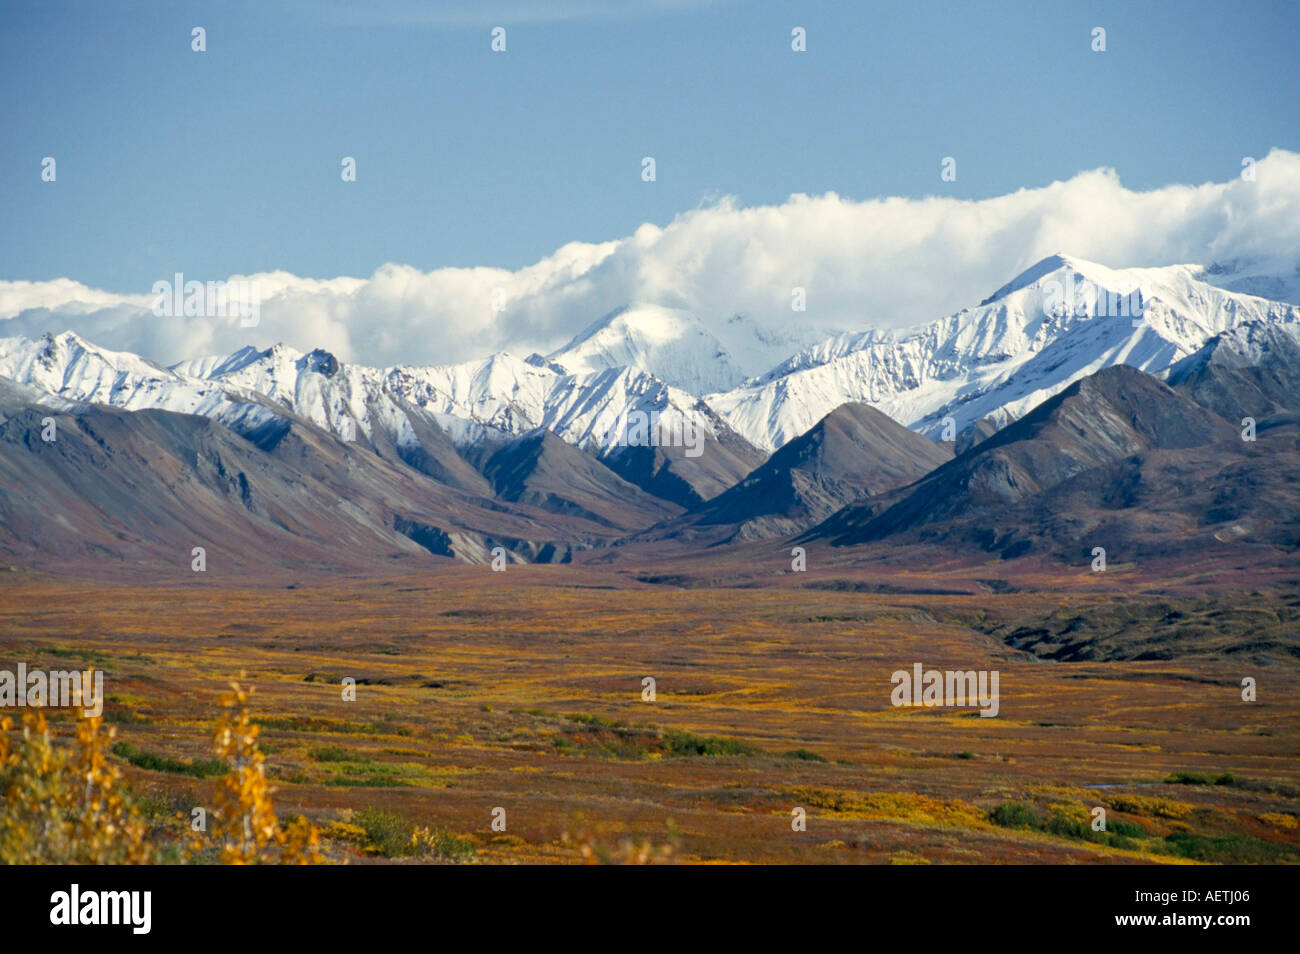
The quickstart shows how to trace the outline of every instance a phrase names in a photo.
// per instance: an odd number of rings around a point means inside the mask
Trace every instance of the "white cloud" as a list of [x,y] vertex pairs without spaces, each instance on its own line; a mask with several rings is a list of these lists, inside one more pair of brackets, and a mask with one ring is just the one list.
[[[70,329],[105,347],[135,351],[163,362],[283,341],[299,348],[326,347],[345,359],[375,365],[452,362],[504,349],[518,354],[552,350],[597,318],[631,301],[688,309],[719,333],[729,317],[742,312],[775,334],[787,333],[796,319],[815,333],[919,324],[976,303],[1025,268],[1053,252],[1065,252],[1115,268],[1263,257],[1300,260],[1300,154],[1276,149],[1258,163],[1256,181],[1176,185],[1139,193],[1125,189],[1113,169],[1084,172],[1064,182],[984,200],[886,198],[858,202],[835,195],[795,195],[779,206],[743,207],[731,199],[682,214],[663,228],[647,224],[625,239],[598,244],[572,243],[518,272],[486,267],[425,272],[400,264],[384,265],[368,278],[307,279],[279,272],[256,276],[263,295],[260,326],[245,329],[235,320],[157,318],[148,312],[149,289],[125,296],[93,289],[68,279],[45,282],[0,282],[0,336]],[[808,311],[792,314],[789,299],[794,285],[807,288]],[[493,310],[495,289],[504,293],[504,311]]]

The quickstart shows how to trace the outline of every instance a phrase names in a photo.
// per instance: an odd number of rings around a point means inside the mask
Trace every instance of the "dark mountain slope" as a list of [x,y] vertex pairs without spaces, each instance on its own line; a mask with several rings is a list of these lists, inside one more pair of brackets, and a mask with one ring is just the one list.
[[[598,523],[467,495],[335,438],[302,420],[286,417],[269,451],[209,418],[159,411],[124,412],[97,406],[81,406],[68,414],[33,405],[15,388],[0,389],[0,552],[17,562],[61,567],[73,562],[156,568],[164,576],[189,569],[190,548],[204,545],[210,568],[271,567],[290,569],[379,567],[393,557],[435,553],[476,562],[490,560],[492,546],[503,546],[514,560],[564,559],[573,549],[610,542],[617,535]],[[41,440],[43,419],[55,418],[56,440]]]
[[719,433],[719,438],[700,432],[702,440],[696,456],[689,456],[686,447],[665,442],[660,446],[618,446],[602,455],[600,459],[620,476],[657,497],[690,508],[716,497],[737,483],[765,460],[766,455],[737,435],[718,418],[712,422]]
[[[811,532],[809,538],[829,538],[836,546],[868,542],[901,534],[969,542],[1011,557],[1032,547],[1035,541],[1072,539],[1070,507],[1108,510],[1131,509],[1143,498],[1139,488],[1158,471],[1169,481],[1185,466],[1192,480],[1205,480],[1243,450],[1236,430],[1221,418],[1144,373],[1127,366],[1113,366],[1081,380],[907,489],[845,507]],[[1209,447],[1209,454],[1192,453]],[[1054,497],[1043,496],[1062,487]]]
[[833,411],[804,434],[786,444],[738,484],[675,521],[650,531],[659,538],[678,536],[718,540],[756,539],[790,534],[813,525],[847,503],[865,495],[881,493],[912,482],[952,457],[949,445],[935,443],[901,426],[876,409],[860,404],[845,404]]
[[986,417],[973,422],[957,437],[954,449],[955,455],[960,456],[997,432],[997,427],[991,419]]
[[1243,325],[1215,337],[1199,350],[1170,368],[1165,381],[1176,390],[1235,424],[1248,416],[1258,422],[1279,412],[1300,410],[1300,342],[1282,327],[1256,322]]
[[490,486],[483,476],[462,457],[449,435],[426,415],[411,413],[407,417],[416,442],[397,445],[388,430],[376,430],[370,444],[377,454],[389,461],[399,461],[441,483],[477,496],[491,496]]
[[610,528],[626,531],[640,529],[681,512],[678,506],[653,496],[620,477],[593,457],[546,430],[537,430],[505,443],[489,456],[483,466],[483,473],[498,497],[503,500],[527,504],[559,514],[579,517]]

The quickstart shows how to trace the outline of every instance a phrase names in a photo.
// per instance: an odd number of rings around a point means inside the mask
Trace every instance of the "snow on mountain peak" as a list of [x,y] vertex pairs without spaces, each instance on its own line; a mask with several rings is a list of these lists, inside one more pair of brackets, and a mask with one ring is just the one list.
[[722,343],[690,312],[654,304],[634,304],[615,310],[587,327],[564,346],[546,357],[549,361],[572,373],[587,373],[618,367],[634,367],[654,375],[674,386],[695,394],[728,389],[741,383],[746,377]]
[[102,404],[129,410],[156,408],[181,413],[206,415],[231,423],[245,418],[260,405],[256,396],[245,393],[231,393],[180,371],[164,368],[134,354],[100,348],[69,331],[35,340],[22,337],[0,339],[0,375],[74,403]]
[[108,404],[105,398],[116,390],[125,377],[138,377],[153,381],[165,381],[174,377],[172,373],[148,360],[127,352],[116,352],[97,347],[69,330],[58,334],[47,333],[37,340],[20,337],[0,340],[0,374],[22,383],[35,386],[54,395],[68,391],[98,395],[85,399]]
[[1295,255],[1287,256],[1274,256],[1216,262],[1198,269],[1198,276],[1201,280],[1229,291],[1300,305],[1300,256]]
[[619,429],[633,412],[695,418],[715,437],[725,424],[765,451],[779,447],[846,402],[869,403],[901,423],[935,437],[949,415],[959,431],[975,419],[1016,417],[1082,376],[1115,363],[1157,372],[1195,351],[1216,334],[1252,321],[1300,327],[1300,307],[1227,289],[1232,282],[1272,287],[1260,263],[1114,269],[1058,252],[1030,266],[983,303],[909,331],[866,330],[818,339],[791,353],[813,330],[797,320],[786,329],[765,330],[738,314],[712,330],[690,312],[655,304],[633,304],[602,317],[550,356],[516,357],[506,352],[445,366],[373,368],[343,363],[323,348],[304,353],[282,344],[186,361],[167,369],[132,354],[106,351],[69,332],[40,339],[0,338],[0,374],[65,399],[135,409],[153,407],[232,420],[289,412],[336,433],[401,447],[416,440],[421,427],[437,426],[460,445],[547,428],[571,443],[600,453],[620,441]]
[[[437,426],[462,446],[493,437],[512,437],[543,427],[576,445],[601,453],[620,442],[620,426],[634,410],[674,420],[694,413],[699,400],[637,368],[613,367],[574,373],[556,365],[526,361],[504,351],[457,365],[377,369],[343,363],[323,348],[304,353],[283,344],[264,349],[245,347],[229,355],[196,359],[165,369],[132,355],[103,351],[69,333],[33,341],[25,338],[0,339],[0,374],[64,399],[84,403],[100,403],[131,410],[155,408],[213,417],[231,425],[258,425],[275,416],[296,415],[347,440],[362,440],[403,448],[417,442],[420,427]],[[707,422],[705,432],[716,433]]]
[[1035,283],[1051,273],[1065,269],[1076,269],[1074,262],[1063,253],[1057,253],[1046,257],[1025,270],[980,303],[981,308],[1012,293]]
[[1154,372],[1195,351],[1212,336],[1248,320],[1300,323],[1300,310],[1291,305],[1233,293],[1199,280],[1199,266],[1181,265],[1147,268],[1114,269],[1066,255],[1053,255],[1035,264],[976,308],[966,309],[906,334],[841,336],[799,353],[759,379],[737,389],[707,396],[705,400],[743,437],[769,452],[802,433],[841,403],[854,400],[873,405],[900,422],[936,437],[950,415],[959,431],[974,420],[994,414],[1019,415],[1077,379],[1110,364],[1128,364]]

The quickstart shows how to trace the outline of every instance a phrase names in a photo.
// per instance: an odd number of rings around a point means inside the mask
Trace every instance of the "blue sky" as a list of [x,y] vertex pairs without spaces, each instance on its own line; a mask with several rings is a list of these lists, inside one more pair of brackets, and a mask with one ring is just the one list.
[[[1295,40],[1300,33],[1300,3],[892,3],[607,2],[378,3],[360,20],[347,3],[5,2],[0,18],[3,149],[0,153],[0,280],[69,277],[98,288],[136,292],[178,269],[201,279],[280,268],[302,276],[370,275],[383,262],[402,262],[423,270],[476,264],[519,269],[571,241],[605,242],[732,194],[745,206],[779,203],[791,194],[833,191],[850,198],[944,195],[977,199],[1040,186],[1101,166],[1114,167],[1128,189],[1232,179],[1243,156],[1300,147]],[[491,53],[489,29],[506,26],[508,52]],[[940,158],[957,157],[957,182],[939,181]],[[39,181],[43,156],[57,158],[57,183]],[[790,51],[790,28],[807,29],[808,52]],[[339,180],[343,156],[357,158],[358,182]],[[1107,53],[1089,49],[1093,26],[1107,28]],[[207,53],[189,49],[193,25],[207,30]],[[657,182],[641,182],[640,159],[656,157]]]

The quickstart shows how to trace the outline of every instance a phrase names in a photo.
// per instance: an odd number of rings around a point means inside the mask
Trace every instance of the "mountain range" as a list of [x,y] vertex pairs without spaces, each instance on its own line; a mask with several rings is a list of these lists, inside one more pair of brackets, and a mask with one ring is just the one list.
[[[653,305],[630,305],[600,319],[559,350],[520,358],[506,353],[449,366],[371,368],[279,345],[161,366],[139,355],[102,349],[70,332],[0,339],[0,550],[12,560],[98,559],[141,562],[216,535],[237,564],[336,565],[423,554],[487,563],[497,547],[512,561],[568,561],[587,551],[642,544],[713,546],[787,537],[853,547],[888,540],[937,542],[1011,559],[1027,553],[1075,551],[1094,536],[1131,550],[1177,534],[1295,546],[1296,417],[1300,412],[1300,271],[1284,262],[1113,269],[1056,254],[1035,264],[978,304],[909,332],[867,330],[804,346],[762,371],[778,342],[756,342],[741,315],[715,329],[689,313]],[[51,418],[57,438],[40,437]]]

